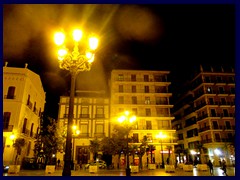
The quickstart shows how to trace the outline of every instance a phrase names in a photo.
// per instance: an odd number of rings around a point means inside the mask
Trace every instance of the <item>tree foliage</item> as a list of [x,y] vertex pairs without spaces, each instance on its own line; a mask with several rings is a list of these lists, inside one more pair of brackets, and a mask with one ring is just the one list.
[[17,160],[19,155],[21,155],[22,148],[25,146],[26,142],[24,138],[17,138],[13,144],[14,149],[17,151],[15,159],[14,164],[17,164]]
[[60,150],[62,147],[63,142],[63,138],[59,132],[57,128],[57,124],[54,118],[42,116],[42,121],[45,122],[45,125],[42,125],[40,131],[40,135],[39,133],[38,138],[35,144],[34,152],[36,157],[40,156],[40,155],[44,157],[45,161],[45,164],[52,164],[54,163],[52,158],[54,153],[55,155],[59,149]]

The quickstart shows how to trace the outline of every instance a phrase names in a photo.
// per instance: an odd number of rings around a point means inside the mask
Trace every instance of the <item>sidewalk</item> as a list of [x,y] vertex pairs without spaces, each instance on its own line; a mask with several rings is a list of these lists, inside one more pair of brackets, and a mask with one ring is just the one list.
[[[175,172],[170,173],[166,173],[164,169],[146,170],[148,169],[141,170],[137,173],[131,173],[131,176],[211,176],[209,172],[210,171],[199,171],[195,168],[194,167],[193,172],[186,172],[181,169],[177,168]],[[102,170],[102,169],[95,173],[91,173],[90,174],[88,170],[85,170],[71,171],[71,176],[126,176],[125,169]],[[62,170],[56,170],[54,173],[48,174],[43,170],[21,170],[19,174],[3,174],[3,176],[62,176]],[[214,167],[214,176],[226,176],[222,174],[222,170],[218,167]],[[227,170],[228,176],[235,176],[235,168],[233,167],[228,167]]]

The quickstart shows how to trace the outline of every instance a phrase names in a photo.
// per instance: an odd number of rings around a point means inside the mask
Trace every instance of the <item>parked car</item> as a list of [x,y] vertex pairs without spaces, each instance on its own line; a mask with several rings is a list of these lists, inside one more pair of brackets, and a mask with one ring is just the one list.
[[3,173],[8,173],[9,166],[7,165],[3,165]]
[[97,161],[91,162],[85,165],[85,168],[88,169],[90,165],[98,165],[99,168],[103,169],[107,167],[106,162],[102,160]]
[[38,167],[37,163],[36,162],[36,158],[34,157],[29,157],[27,156],[23,158],[22,164],[22,168],[25,169],[29,170],[33,169],[37,169]]

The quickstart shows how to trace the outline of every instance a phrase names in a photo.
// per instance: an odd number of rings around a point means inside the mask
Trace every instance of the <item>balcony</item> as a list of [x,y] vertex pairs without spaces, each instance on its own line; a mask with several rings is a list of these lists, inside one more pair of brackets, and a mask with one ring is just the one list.
[[94,137],[98,137],[101,138],[105,136],[105,133],[94,133]]
[[16,99],[16,96],[10,95],[4,95],[4,99]]
[[12,132],[13,128],[13,125],[9,125],[5,127],[3,127],[3,132]]
[[105,115],[103,114],[95,114],[95,118],[105,118]]
[[89,118],[91,116],[88,114],[80,114],[80,116],[78,117],[83,118]]
[[88,138],[89,137],[89,133],[80,133],[78,137],[81,138]]
[[208,114],[205,114],[197,118],[197,121],[199,121],[208,117]]
[[198,132],[203,132],[209,130],[210,130],[210,126],[205,126],[207,127],[199,128]]
[[212,143],[213,142],[212,139],[204,139],[206,140],[202,140],[201,143],[202,144],[208,143]]

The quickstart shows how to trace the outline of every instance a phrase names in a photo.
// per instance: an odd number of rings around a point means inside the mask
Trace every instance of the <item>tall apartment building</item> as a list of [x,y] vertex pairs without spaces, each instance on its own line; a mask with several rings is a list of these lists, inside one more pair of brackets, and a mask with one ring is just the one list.
[[[111,98],[110,102],[111,106],[111,132],[113,131],[114,125],[117,121],[118,116],[125,111],[129,111],[137,116],[137,125],[130,131],[129,137],[133,137],[135,145],[139,145],[144,136],[148,137],[148,145],[154,145],[156,148],[153,153],[152,159],[153,157],[156,163],[162,162],[162,158],[161,154],[163,153],[165,163],[168,156],[168,151],[170,148],[171,156],[170,160],[174,161],[175,159],[174,155],[175,135],[175,130],[172,129],[171,121],[175,118],[171,116],[170,109],[174,106],[170,104],[169,98],[173,95],[169,91],[169,85],[172,84],[168,80],[169,71],[158,71],[136,70],[112,70],[111,75],[110,88],[111,94]],[[147,158],[149,162],[151,162],[150,155],[145,155],[143,158],[143,164],[147,164]],[[158,139],[157,136],[160,133],[164,134],[167,138],[162,139]]]
[[[14,140],[17,138],[24,138],[26,142],[25,148],[24,146],[21,151],[21,155],[19,156],[18,163],[21,163],[22,159],[26,156],[33,156],[34,143],[36,140],[36,134],[38,133],[40,126],[40,120],[41,114],[44,110],[45,102],[45,94],[40,77],[36,74],[27,68],[27,64],[26,63],[25,68],[7,67],[7,62],[3,68],[3,162],[7,164],[13,164],[17,152],[13,147]],[[15,137],[12,139],[9,137]]]
[[[110,115],[109,98],[105,96],[105,92],[99,91],[76,91],[74,99],[73,125],[77,126],[77,129],[80,130],[80,134],[76,135],[77,134],[73,135],[73,159],[75,163],[80,164],[80,163],[85,164],[92,160],[93,160],[93,154],[89,151],[90,140],[94,140],[97,137],[100,141],[103,136],[109,137],[110,129],[109,130],[110,124],[109,126],[110,120]],[[59,106],[58,123],[58,127],[62,132],[66,131],[67,127],[69,107],[69,96],[61,96],[60,99]],[[63,163],[64,155],[63,150],[62,152],[58,152],[57,156]]]
[[[213,160],[215,165],[219,165],[219,160],[225,159],[229,165],[235,162],[234,142],[235,132],[235,76],[234,69],[229,67],[221,67],[217,66],[213,67],[207,66],[200,66],[199,70],[196,73],[191,80],[181,87],[182,90],[181,95],[177,100],[174,107],[174,114],[175,118],[172,122],[173,129],[176,129],[178,136],[178,144],[175,148],[179,150],[179,153],[185,151],[185,156],[181,156],[181,160],[188,158],[194,161],[195,159],[199,160],[203,163],[206,163],[208,159]],[[190,151],[187,153],[191,156],[187,155],[186,151]]]

